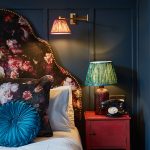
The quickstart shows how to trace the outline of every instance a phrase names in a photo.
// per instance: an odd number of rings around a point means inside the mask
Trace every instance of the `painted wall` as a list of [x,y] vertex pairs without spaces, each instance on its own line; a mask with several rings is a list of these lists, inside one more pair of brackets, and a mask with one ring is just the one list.
[[[84,82],[89,62],[93,60],[112,60],[115,66],[117,74],[118,80],[118,84],[113,86],[107,87],[111,94],[122,94],[126,95],[127,99],[126,99],[128,107],[129,112],[132,117],[131,129],[132,135],[132,144],[135,148],[136,144],[136,130],[135,132],[137,116],[136,115],[136,107],[137,103],[136,94],[137,59],[136,42],[136,13],[135,9],[136,5],[135,0],[93,0],[78,0],[74,1],[68,0],[54,0],[56,1],[44,0],[45,1],[37,0],[36,2],[33,0],[20,1],[16,0],[4,0],[0,2],[1,8],[7,8],[14,9],[19,13],[27,18],[34,28],[34,30],[38,36],[47,40],[52,45],[54,49],[54,53],[59,63],[69,70],[73,74],[78,78],[80,82],[83,86],[83,102],[84,110],[94,110],[94,88],[84,87]],[[63,35],[59,36],[49,35],[49,33],[53,20],[59,16],[65,17],[69,17],[69,12],[75,12],[79,15],[89,15],[89,23],[80,22],[75,26],[70,26],[72,33],[71,35]]]
[[[139,21],[139,39],[138,37],[139,43],[139,57],[138,70],[139,78],[138,76],[140,88],[138,93],[139,108],[138,106],[139,124],[139,135],[141,143],[141,149],[150,150],[150,141],[149,143],[150,135],[150,118],[149,120],[150,114],[150,92],[149,94],[150,88],[150,69],[149,65],[150,55],[150,14],[150,1],[148,0],[140,0],[138,1]],[[145,148],[143,147],[145,144]]]

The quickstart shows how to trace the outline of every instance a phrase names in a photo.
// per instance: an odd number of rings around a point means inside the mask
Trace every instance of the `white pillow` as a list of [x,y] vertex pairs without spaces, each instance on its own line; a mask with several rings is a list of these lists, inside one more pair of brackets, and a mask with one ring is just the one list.
[[49,111],[48,109],[49,118],[52,130],[55,131],[70,131],[70,129],[75,127],[74,120],[74,112],[72,104],[72,91],[70,86],[59,86],[61,87],[54,88],[50,90]]

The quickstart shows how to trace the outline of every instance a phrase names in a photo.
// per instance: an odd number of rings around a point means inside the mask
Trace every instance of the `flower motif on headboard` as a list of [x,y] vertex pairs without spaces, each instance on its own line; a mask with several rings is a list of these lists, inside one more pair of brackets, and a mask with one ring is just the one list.
[[66,85],[70,85],[72,89],[73,97],[73,104],[75,112],[75,119],[78,120],[81,118],[81,112],[82,106],[81,97],[82,95],[81,88],[77,80],[66,70],[57,64],[56,60],[53,54],[53,51],[50,45],[46,41],[39,38],[34,34],[32,29],[28,21],[21,16],[12,11],[8,10],[0,9],[0,78],[39,78],[45,75],[51,74],[54,78],[54,86]]

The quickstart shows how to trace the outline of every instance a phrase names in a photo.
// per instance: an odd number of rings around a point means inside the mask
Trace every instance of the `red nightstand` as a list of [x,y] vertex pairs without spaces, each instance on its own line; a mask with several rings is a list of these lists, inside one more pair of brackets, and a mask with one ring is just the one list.
[[109,117],[102,115],[95,115],[95,112],[93,111],[88,111],[84,113],[86,122],[86,146],[88,150],[91,149],[123,149],[130,150],[130,117],[127,115],[121,117],[115,118]]

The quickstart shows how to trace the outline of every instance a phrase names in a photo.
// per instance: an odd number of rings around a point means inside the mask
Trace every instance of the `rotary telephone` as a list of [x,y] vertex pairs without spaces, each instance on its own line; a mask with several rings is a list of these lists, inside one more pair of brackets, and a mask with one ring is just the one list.
[[112,99],[105,101],[101,102],[101,111],[108,116],[115,117],[119,117],[119,116],[127,114],[125,106],[125,102],[124,99]]

